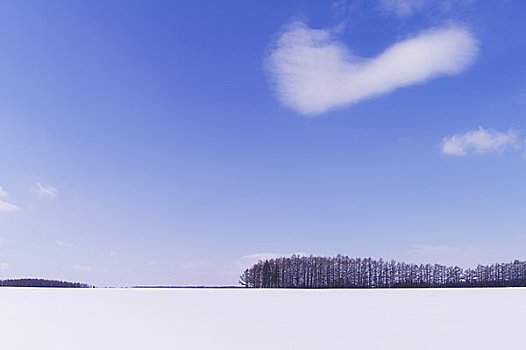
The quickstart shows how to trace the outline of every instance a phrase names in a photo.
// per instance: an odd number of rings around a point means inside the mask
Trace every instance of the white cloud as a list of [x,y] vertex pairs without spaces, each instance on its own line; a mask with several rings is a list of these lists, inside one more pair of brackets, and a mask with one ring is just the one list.
[[17,211],[21,209],[20,207],[5,200],[5,198],[9,197],[9,195],[7,191],[1,186],[0,187],[0,212],[5,212],[5,213]]
[[467,28],[460,26],[449,26],[432,29],[394,44],[377,56],[372,58],[356,56],[342,43],[335,39],[334,30],[313,29],[301,22],[295,22],[288,26],[275,43],[269,53],[266,64],[279,99],[283,104],[302,114],[313,115],[323,113],[331,109],[351,105],[363,100],[388,93],[402,87],[422,83],[437,76],[459,74],[473,62],[478,50],[477,40]]
[[0,270],[5,270],[9,268],[10,264],[9,264],[5,262],[0,262]]
[[38,182],[37,182],[32,190],[39,198],[43,199],[47,198],[48,199],[53,199],[57,197],[58,191],[56,188],[48,185],[43,185],[42,183]]
[[513,147],[517,147],[519,142],[517,132],[513,130],[502,132],[495,130],[480,128],[461,134],[457,134],[443,138],[441,146],[441,153],[445,155],[456,156],[464,156],[472,153],[476,153],[480,154],[492,152],[501,152],[507,148]]

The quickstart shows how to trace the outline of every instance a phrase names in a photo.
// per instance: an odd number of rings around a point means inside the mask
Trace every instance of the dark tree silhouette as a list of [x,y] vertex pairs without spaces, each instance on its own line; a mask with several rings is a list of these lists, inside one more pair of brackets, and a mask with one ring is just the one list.
[[0,280],[0,287],[37,287],[60,288],[90,288],[90,286],[86,284],[75,282],[70,282],[54,280],[38,279],[10,279],[6,280]]

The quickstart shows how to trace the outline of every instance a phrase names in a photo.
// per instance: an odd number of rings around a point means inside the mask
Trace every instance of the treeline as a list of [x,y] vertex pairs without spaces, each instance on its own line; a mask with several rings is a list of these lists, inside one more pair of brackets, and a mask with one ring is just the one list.
[[240,285],[251,288],[408,288],[471,287],[526,287],[526,261],[516,261],[507,263],[497,263],[489,265],[479,265],[475,268],[464,269],[458,266],[448,266],[437,264],[418,264],[379,260],[368,258],[350,258],[346,256],[339,255],[335,257],[303,256],[294,255],[290,257],[285,257],[260,261],[250,268],[245,270],[240,277]]
[[90,288],[90,285],[77,282],[71,282],[55,280],[37,279],[9,279],[7,280],[0,280],[0,287],[36,287],[59,288]]

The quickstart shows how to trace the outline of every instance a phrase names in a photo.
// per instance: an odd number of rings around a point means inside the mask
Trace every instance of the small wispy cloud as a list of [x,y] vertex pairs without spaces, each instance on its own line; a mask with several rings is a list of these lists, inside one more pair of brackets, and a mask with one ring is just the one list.
[[412,15],[416,12],[422,9],[426,4],[430,2],[425,0],[379,0],[378,3],[380,9],[385,12],[392,13],[399,17],[408,17]]
[[1,186],[0,187],[0,198],[5,198],[9,196],[8,192]]
[[55,242],[57,246],[64,248],[71,247],[73,247],[73,244],[60,240],[56,240]]
[[526,105],[526,92],[524,92],[515,96],[514,95],[514,99],[517,103]]
[[14,204],[7,201],[8,200],[5,199],[9,197],[9,193],[1,186],[0,187],[0,212],[8,213],[17,211],[21,209],[20,207]]
[[261,260],[264,260],[276,258],[283,256],[287,256],[277,253],[255,253],[257,254],[252,254],[243,256],[240,260],[243,261],[252,261],[257,262]]
[[418,13],[426,13],[432,11],[446,13],[450,12],[459,7],[473,5],[476,0],[376,0],[377,4],[377,9],[386,14],[392,14],[402,19],[405,19]]
[[58,190],[54,187],[53,186],[45,185],[37,181],[32,189],[32,192],[36,194],[40,199],[52,199],[56,198],[58,194]]
[[454,156],[464,156],[475,153],[476,154],[481,154],[493,152],[501,152],[509,148],[519,148],[519,140],[517,132],[515,130],[511,129],[505,132],[479,127],[478,129],[472,130],[462,134],[457,134],[443,138],[441,145],[441,153],[445,155]]
[[16,205],[3,200],[0,200],[0,212],[8,213],[17,211],[21,209],[20,207]]
[[336,39],[334,30],[314,29],[301,22],[295,22],[287,26],[272,47],[266,60],[266,65],[279,100],[286,106],[303,115],[317,115],[332,109],[348,106],[364,100],[391,92],[402,87],[422,83],[430,79],[443,75],[456,75],[465,70],[474,60],[478,51],[478,43],[471,31],[465,27],[452,25],[429,30],[394,44],[376,57],[361,57],[354,54],[342,43]]
[[243,267],[251,266],[257,263],[257,262],[266,260],[270,259],[274,259],[284,257],[289,257],[293,255],[304,256],[310,255],[304,252],[286,253],[272,253],[269,252],[265,253],[259,253],[247,255],[243,256],[237,260],[236,265]]
[[466,268],[468,267],[473,268],[480,264],[489,264],[498,261],[511,261],[522,255],[526,245],[526,241],[518,237],[510,237],[506,238],[502,238],[492,241],[452,244],[431,244],[423,243],[411,245],[401,256],[394,257],[395,259],[409,262],[420,263],[437,263],[449,265],[457,265]]
[[0,262],[0,270],[5,270],[9,268],[10,264],[6,262]]
[[93,269],[92,267],[88,265],[79,264],[74,266],[74,269],[81,272],[89,272],[93,271]]

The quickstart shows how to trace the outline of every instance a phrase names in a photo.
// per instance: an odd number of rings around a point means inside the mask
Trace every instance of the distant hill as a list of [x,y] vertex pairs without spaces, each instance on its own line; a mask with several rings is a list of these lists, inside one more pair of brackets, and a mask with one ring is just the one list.
[[0,287],[36,287],[59,288],[91,288],[91,286],[87,284],[76,282],[71,282],[55,280],[39,279],[9,279],[5,280],[0,280]]

